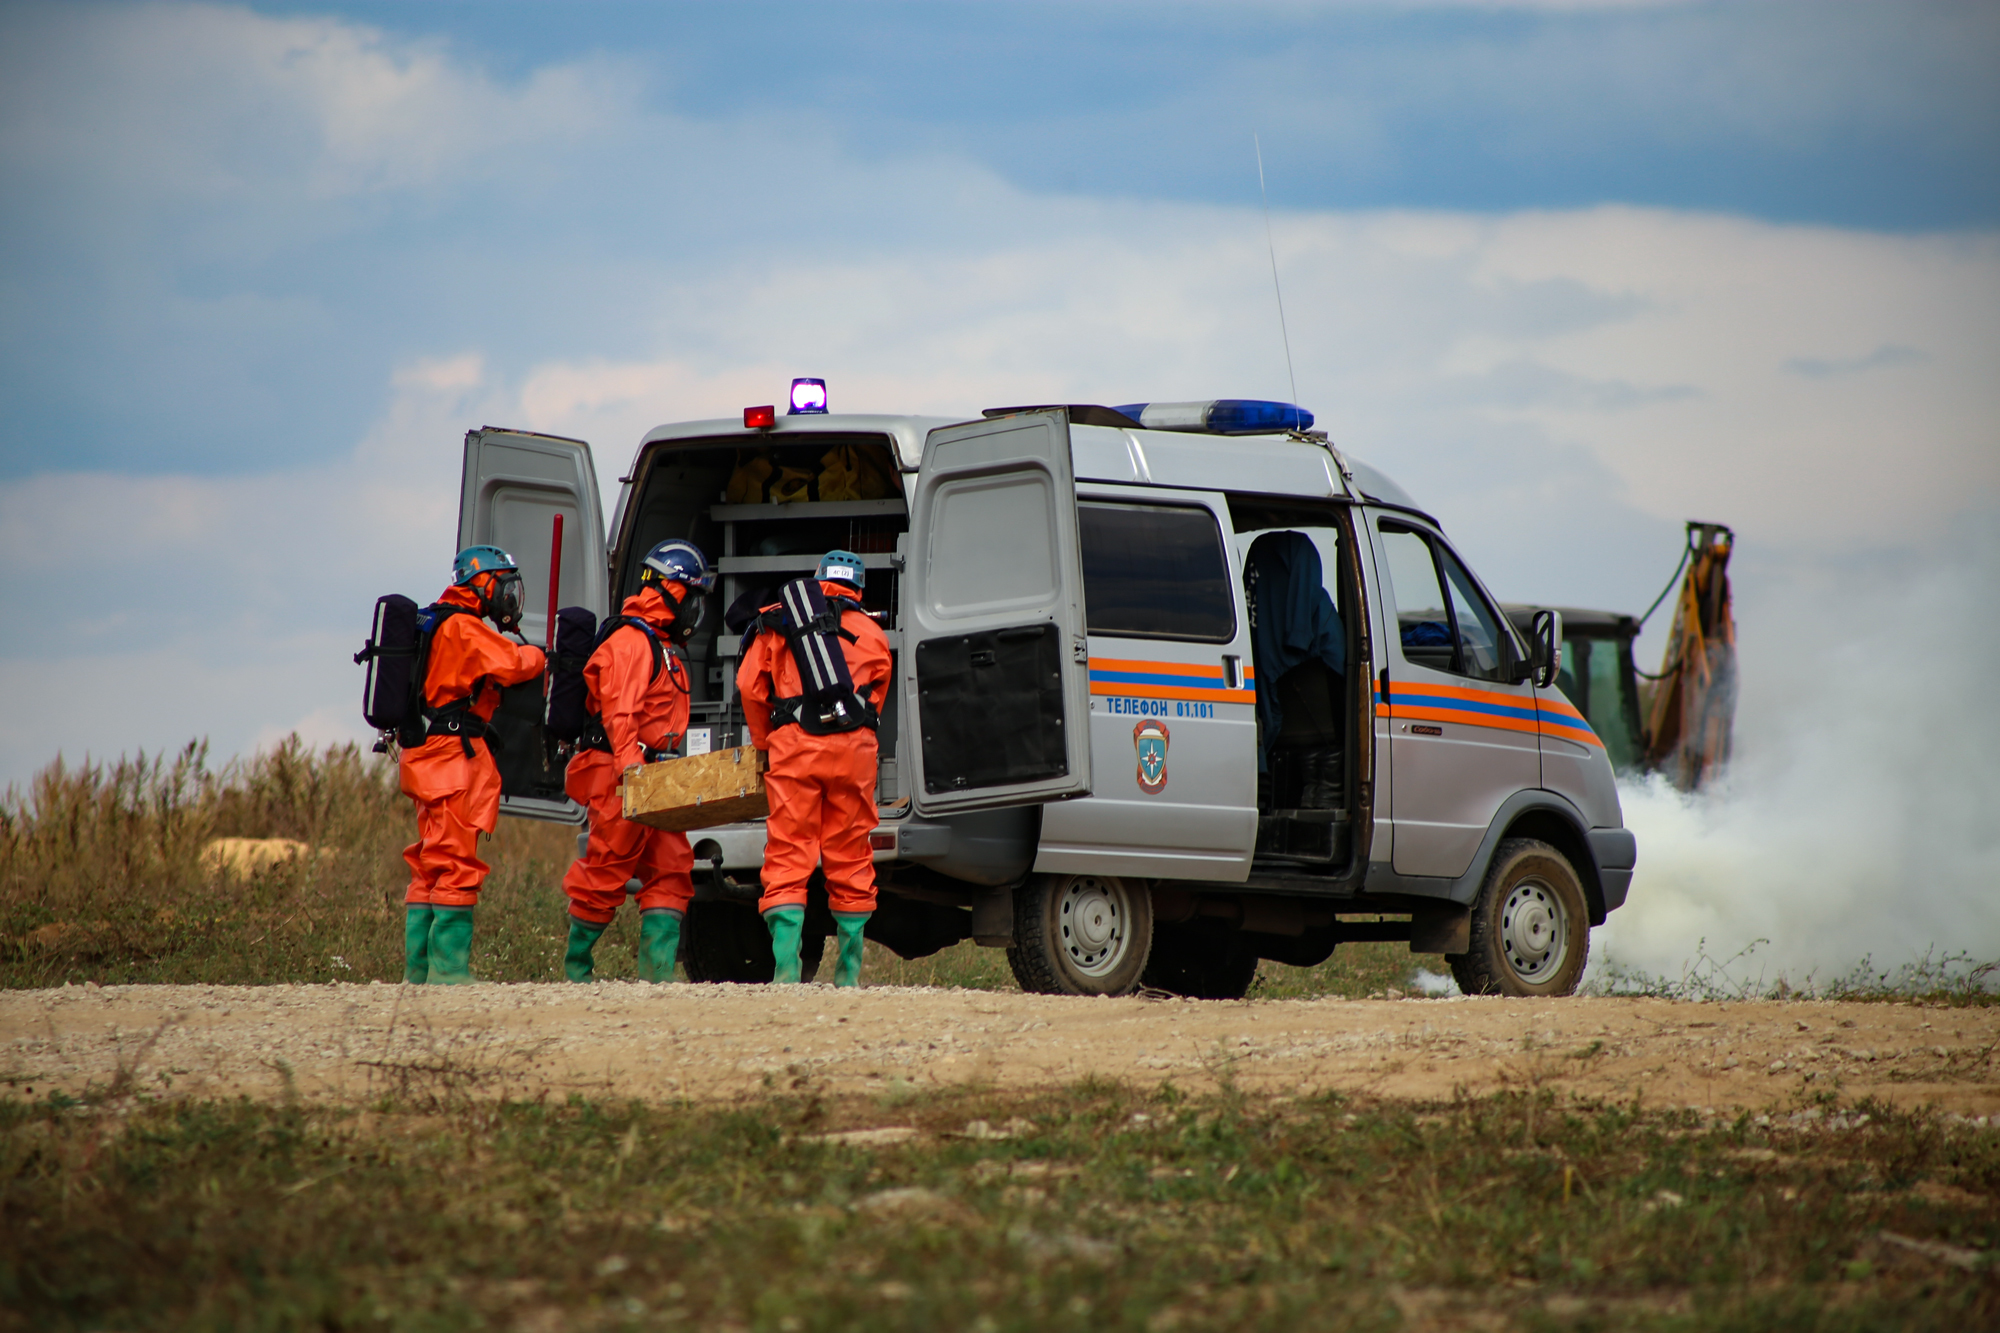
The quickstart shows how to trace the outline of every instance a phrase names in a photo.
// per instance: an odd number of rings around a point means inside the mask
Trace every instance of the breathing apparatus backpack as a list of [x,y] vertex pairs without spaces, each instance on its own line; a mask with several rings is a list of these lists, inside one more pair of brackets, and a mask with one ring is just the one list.
[[405,749],[421,745],[430,734],[457,734],[470,757],[470,737],[486,734],[486,724],[470,712],[471,696],[433,710],[425,703],[424,688],[430,646],[437,629],[454,614],[478,614],[467,609],[436,604],[421,608],[411,599],[398,593],[378,598],[370,637],[353,659],[356,664],[366,664],[363,703],[365,722],[381,734],[373,750],[383,754],[392,738]]
[[744,632],[743,648],[746,652],[758,634],[769,628],[783,635],[797,665],[803,687],[802,695],[771,700],[770,726],[774,729],[795,723],[812,735],[838,734],[863,728],[879,729],[880,717],[875,705],[856,691],[840,640],[856,642],[856,636],[841,627],[841,606],[830,602],[817,579],[805,578],[782,585],[778,606],[755,617]]
[[590,712],[587,685],[583,673],[588,662],[616,630],[629,625],[643,632],[653,653],[649,682],[657,679],[664,668],[685,694],[687,687],[678,664],[668,667],[668,652],[657,631],[643,619],[622,615],[609,616],[600,626],[589,608],[569,607],[558,610],[554,655],[550,660],[551,681],[545,724],[546,733],[555,740],[610,753],[612,748],[600,715]]

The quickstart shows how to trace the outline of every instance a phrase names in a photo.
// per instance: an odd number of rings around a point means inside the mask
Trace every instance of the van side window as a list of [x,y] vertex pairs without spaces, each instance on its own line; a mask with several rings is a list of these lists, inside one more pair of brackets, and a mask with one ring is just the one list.
[[1213,515],[1204,507],[1131,505],[1084,501],[1078,507],[1088,633],[1123,637],[1228,642],[1235,637],[1234,602],[1221,533]]
[[1505,681],[1509,656],[1508,639],[1496,615],[1455,555],[1424,532],[1386,519],[1378,524],[1388,564],[1404,659],[1414,664],[1484,680]]

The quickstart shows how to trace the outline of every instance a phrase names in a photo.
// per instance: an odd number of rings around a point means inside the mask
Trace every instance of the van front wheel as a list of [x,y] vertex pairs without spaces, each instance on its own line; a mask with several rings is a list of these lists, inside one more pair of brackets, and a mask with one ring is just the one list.
[[1470,948],[1466,954],[1446,957],[1459,986],[1464,993],[1528,997],[1569,995],[1576,990],[1588,958],[1589,910],[1578,877],[1568,860],[1552,845],[1533,839],[1509,839],[1500,844],[1470,916]]
[[1114,877],[1091,875],[1033,876],[1015,895],[1015,942],[1006,950],[1010,966],[1022,989],[1035,994],[1120,995],[1135,991],[1146,966],[1154,933],[1150,892]]

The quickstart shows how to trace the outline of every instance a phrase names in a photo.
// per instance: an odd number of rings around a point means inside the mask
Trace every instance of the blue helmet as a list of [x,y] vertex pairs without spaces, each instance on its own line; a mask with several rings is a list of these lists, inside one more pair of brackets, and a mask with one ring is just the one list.
[[669,539],[654,546],[642,560],[641,583],[655,580],[680,582],[691,589],[707,592],[715,586],[715,573],[701,550],[690,542],[682,539]]
[[824,555],[818,565],[815,577],[820,580],[846,583],[859,590],[866,582],[866,567],[860,555],[844,550],[833,550]]
[[[673,618],[667,632],[677,643],[686,644],[702,622],[706,598],[701,596],[713,588],[716,575],[701,550],[686,540],[670,539],[654,546],[643,559],[640,574],[640,587],[659,587]],[[661,584],[678,581],[689,590],[678,598],[667,594]]]
[[519,570],[517,563],[509,553],[493,545],[476,545],[465,548],[455,558],[453,568],[453,583],[457,586],[467,585],[478,573]]
[[491,619],[504,631],[518,628],[524,609],[524,590],[517,564],[511,555],[496,546],[478,545],[463,549],[454,560],[454,586],[469,586],[482,575],[491,574],[497,577],[483,589],[476,588],[481,614]]

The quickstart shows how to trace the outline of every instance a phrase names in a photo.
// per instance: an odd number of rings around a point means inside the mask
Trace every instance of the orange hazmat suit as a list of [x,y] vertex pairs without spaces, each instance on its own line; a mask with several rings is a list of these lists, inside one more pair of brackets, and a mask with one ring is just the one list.
[[[472,907],[490,867],[476,856],[477,833],[495,831],[501,793],[499,770],[485,739],[439,734],[400,753],[399,785],[417,804],[418,840],[403,851],[412,873],[405,902],[445,907]],[[478,615],[479,598],[471,587],[453,586],[438,599],[439,604],[463,608],[472,613],[447,617],[431,639],[423,697],[433,709],[472,696],[471,713],[489,722],[499,705],[501,687],[533,680],[544,671],[543,650],[508,640]]]
[[[590,709],[600,717],[612,750],[583,749],[570,761],[565,778],[566,793],[589,811],[589,833],[585,854],[574,863],[562,881],[575,918],[598,926],[610,923],[625,900],[628,881],[636,878],[642,883],[637,903],[642,911],[661,908],[684,912],[692,897],[692,855],[686,835],[625,820],[619,787],[624,769],[644,763],[642,748],[667,749],[685,733],[689,717],[689,680],[679,656],[669,650],[656,678],[653,674],[654,652],[643,631],[627,625],[611,633],[583,670]],[[620,613],[654,625],[665,645],[672,615],[659,586],[649,586],[625,600]],[[687,594],[684,584],[668,582],[677,600]]]
[[[876,889],[869,835],[878,822],[875,800],[878,748],[876,731],[866,727],[831,735],[813,735],[797,724],[770,727],[771,700],[797,697],[805,691],[797,665],[783,634],[768,628],[755,638],[738,669],[737,683],[753,745],[769,754],[766,787],[770,802],[759,911],[806,904],[806,885],[816,865],[823,865],[833,913],[870,913],[876,906]],[[841,627],[856,640],[839,639],[855,691],[879,710],[884,705],[891,669],[890,649],[883,631],[861,608],[850,585],[822,579],[821,586],[830,604],[840,607]]]

